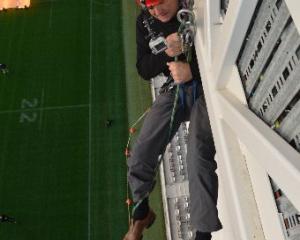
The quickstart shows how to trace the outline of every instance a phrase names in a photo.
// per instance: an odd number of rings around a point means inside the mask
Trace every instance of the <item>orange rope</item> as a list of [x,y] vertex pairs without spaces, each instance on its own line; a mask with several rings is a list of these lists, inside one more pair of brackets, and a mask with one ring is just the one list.
[[[129,156],[130,158],[130,148],[129,148],[132,137],[132,135],[136,132],[136,128],[135,127],[146,115],[149,112],[150,108],[148,108],[134,123],[130,126],[129,130],[129,134],[128,139],[125,150],[126,161],[127,163]],[[133,203],[133,202],[130,198],[130,194],[128,178],[126,177],[127,190],[126,195],[126,200],[128,215],[128,226],[130,226],[131,220],[131,211],[130,207]]]

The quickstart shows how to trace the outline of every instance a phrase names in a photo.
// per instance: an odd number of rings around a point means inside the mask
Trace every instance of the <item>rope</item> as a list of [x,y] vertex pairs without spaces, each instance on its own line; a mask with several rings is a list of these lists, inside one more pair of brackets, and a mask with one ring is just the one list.
[[174,123],[174,120],[175,116],[178,103],[179,94],[179,90],[180,86],[178,85],[176,85],[176,89],[175,94],[173,105],[171,117],[170,121],[169,130],[168,139],[168,143],[171,139],[171,136]]
[[[194,38],[196,30],[195,29],[195,16],[192,10],[194,2],[193,0],[185,0],[187,1],[183,1],[183,6],[184,8],[178,11],[177,16],[178,21],[181,23],[178,30],[178,35],[180,36],[182,44],[182,52],[185,54],[186,60],[189,63],[191,60],[191,48],[193,45]],[[179,90],[180,86],[181,85],[177,84],[175,94],[172,111],[170,121],[168,138],[168,142],[170,142],[174,123],[174,120],[177,108],[179,95]],[[163,159],[163,153],[158,161],[158,165],[161,165],[160,164]],[[178,56],[175,56],[175,62],[179,61],[178,60]],[[157,173],[157,170],[158,166],[157,166],[156,171]]]
[[[168,143],[171,139],[171,136],[174,122],[175,114],[176,114],[177,104],[179,96],[179,85],[176,85],[176,89],[175,94],[173,105],[171,116],[169,128],[168,141]],[[176,55],[175,60],[176,63],[178,61],[178,57]],[[160,162],[159,163],[160,165]]]
[[[136,132],[136,128],[135,127],[146,115],[149,112],[150,108],[148,108],[133,124],[132,123],[129,129],[129,134],[127,144],[125,150],[126,161],[127,163],[129,156],[130,158],[130,148],[129,148],[132,137],[132,135]],[[128,226],[130,226],[131,222],[131,209],[130,209],[133,202],[130,198],[130,192],[128,178],[126,177],[126,199],[128,218]]]

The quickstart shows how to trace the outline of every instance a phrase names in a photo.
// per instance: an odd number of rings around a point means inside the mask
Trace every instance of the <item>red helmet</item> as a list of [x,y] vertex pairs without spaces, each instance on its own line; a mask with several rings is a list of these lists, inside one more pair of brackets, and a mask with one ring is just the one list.
[[144,6],[148,8],[151,7],[158,5],[163,1],[161,0],[136,0],[138,4]]

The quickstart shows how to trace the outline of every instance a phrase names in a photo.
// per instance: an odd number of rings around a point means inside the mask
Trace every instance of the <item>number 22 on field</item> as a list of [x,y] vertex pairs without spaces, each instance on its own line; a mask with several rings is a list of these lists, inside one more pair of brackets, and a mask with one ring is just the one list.
[[[23,99],[22,98],[21,105],[21,109],[25,110],[23,111],[25,112],[21,112],[19,121],[20,123],[24,123],[26,122],[31,123],[36,121],[38,115],[36,111],[33,109],[38,107],[38,99],[36,98],[31,99],[33,100]],[[32,112],[31,110],[32,108]]]

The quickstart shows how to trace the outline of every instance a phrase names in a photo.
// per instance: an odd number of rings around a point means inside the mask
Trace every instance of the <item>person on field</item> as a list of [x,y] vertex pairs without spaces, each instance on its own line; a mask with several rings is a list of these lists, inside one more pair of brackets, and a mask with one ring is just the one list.
[[9,223],[16,223],[16,220],[14,218],[4,214],[0,214],[0,223],[8,222]]
[[0,70],[2,73],[3,74],[7,74],[8,72],[8,68],[6,64],[2,63],[0,63]]
[[109,128],[112,126],[113,121],[110,119],[106,119],[105,124],[106,127]]
[[[196,229],[195,240],[211,240],[211,232],[220,230],[222,226],[218,216],[217,204],[218,192],[218,178],[216,174],[217,165],[214,159],[215,148],[202,87],[194,46],[192,50],[192,58],[190,62],[185,61],[185,57],[182,53],[181,41],[177,32],[180,24],[177,19],[176,14],[182,7],[180,0],[139,0],[144,9],[137,18],[136,26],[137,59],[136,68],[141,77],[148,80],[162,73],[167,77],[172,77],[175,84],[180,86],[180,95],[170,135],[170,124],[175,95],[176,87],[166,86],[163,92],[157,97],[145,119],[139,135],[128,160],[128,179],[134,203],[133,216],[130,227],[123,240],[140,240],[145,229],[150,227],[155,219],[155,214],[150,207],[148,198],[154,186],[159,155],[163,154],[167,145],[174,135],[182,122],[190,120],[187,153],[187,163],[189,182],[191,225]],[[167,49],[155,55],[149,45],[149,28],[154,32],[159,33],[165,37]],[[144,22],[148,17],[152,17],[152,21]],[[179,61],[174,61],[177,56]]]

